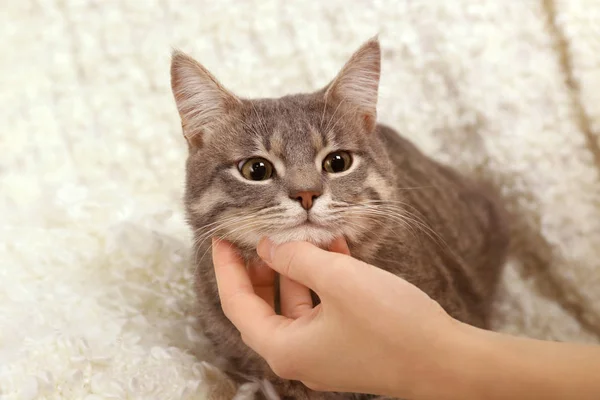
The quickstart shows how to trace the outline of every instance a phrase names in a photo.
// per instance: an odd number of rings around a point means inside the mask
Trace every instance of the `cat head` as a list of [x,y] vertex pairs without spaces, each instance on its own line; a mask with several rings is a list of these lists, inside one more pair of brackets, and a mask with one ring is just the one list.
[[358,240],[370,230],[381,229],[384,220],[371,206],[391,198],[393,189],[390,163],[378,135],[376,120],[381,55],[379,41],[374,37],[357,50],[335,78],[324,88],[313,93],[292,95],[276,99],[242,99],[228,90],[198,62],[181,52],[175,51],[172,56],[171,75],[172,88],[189,151],[187,163],[186,206],[189,221],[196,232],[196,238],[223,237],[245,248],[255,247],[260,238],[266,236],[278,243],[302,239],[322,246],[341,235],[352,241]]

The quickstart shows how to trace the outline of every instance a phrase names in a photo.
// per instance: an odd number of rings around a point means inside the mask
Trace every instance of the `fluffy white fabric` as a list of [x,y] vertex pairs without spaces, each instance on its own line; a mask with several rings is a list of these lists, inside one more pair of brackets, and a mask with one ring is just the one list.
[[379,108],[381,120],[394,126],[432,156],[494,180],[500,185],[512,213],[518,217],[514,227],[514,251],[505,273],[495,319],[496,329],[524,335],[564,340],[597,341],[600,334],[600,150],[600,81],[599,2],[580,0],[558,1],[397,1],[191,1],[7,1],[0,16],[0,191],[0,399],[188,399],[205,397],[202,369],[204,341],[193,329],[193,294],[190,268],[190,235],[182,217],[183,166],[186,150],[169,86],[169,54],[172,45],[196,56],[233,91],[244,96],[274,96],[317,88],[329,81],[359,44],[379,32],[384,50],[383,75]]

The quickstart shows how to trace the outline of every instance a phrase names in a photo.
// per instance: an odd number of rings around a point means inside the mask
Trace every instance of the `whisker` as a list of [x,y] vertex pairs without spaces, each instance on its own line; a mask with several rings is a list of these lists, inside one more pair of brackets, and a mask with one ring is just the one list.
[[334,112],[330,118],[324,131],[326,132],[329,131],[329,127],[336,114],[338,110],[345,100],[346,99],[342,99],[339,103],[334,111]]
[[325,97],[325,99],[322,114],[319,125],[319,129],[322,130],[322,126],[325,115],[325,111],[326,111],[328,97]]
[[254,112],[258,120],[260,126],[264,131],[265,135],[266,134],[268,130],[266,124],[260,116],[253,102],[251,102],[251,105]]
[[[244,229],[251,228],[256,225],[256,220],[254,224],[251,222],[240,226],[232,231],[227,233],[228,234],[220,235],[218,236],[220,241],[221,241],[225,240],[227,236],[232,236],[232,234],[236,232]],[[208,252],[211,248],[211,246],[207,246],[207,247],[199,261],[197,263],[198,266],[202,265],[201,264]]]
[[[245,233],[249,230],[255,230],[258,235],[267,228],[275,228],[281,224],[281,214],[276,211],[286,208],[282,206],[274,206],[262,209],[252,214],[239,217],[239,212],[215,223],[207,224],[202,227],[210,226],[212,227],[196,237],[194,244],[196,250],[195,257],[197,267],[200,266],[210,248],[210,245],[200,257],[198,251],[202,250],[204,243],[212,236],[220,237],[222,239],[229,237],[234,243]],[[233,231],[228,229],[234,227]],[[196,232],[203,230],[197,229]],[[244,213],[248,213],[247,209]]]
[[[366,217],[368,216],[373,218],[371,219],[379,222],[381,226],[386,227],[385,221],[390,219],[389,213],[380,212],[377,210],[371,210],[362,208],[360,209],[350,209],[339,211],[345,214]],[[414,228],[410,223],[400,216],[394,216],[391,218],[400,223],[407,228],[410,234],[416,239],[418,237],[413,229]],[[394,231],[395,235],[399,235],[398,233]],[[374,217],[381,217],[378,219]]]
[[367,204],[379,204],[388,205],[386,204],[396,205],[398,204],[406,208],[409,208],[413,210],[422,217],[423,217],[420,211],[414,206],[406,202],[399,200],[367,200],[362,203]]
[[[225,221],[230,220],[237,219],[241,217],[244,218],[252,218],[252,217],[268,213],[273,213],[286,208],[282,206],[278,205],[254,210],[245,210],[230,214],[219,220],[211,223],[209,223],[197,228],[195,231],[196,232],[200,230],[220,223],[224,223]],[[252,213],[249,215],[247,214]]]
[[[277,221],[263,220],[260,219],[248,222],[239,226],[234,229],[219,236],[223,241],[228,237],[230,241],[234,243],[239,239],[240,239],[242,234],[247,233],[246,231],[253,231],[257,233],[257,236],[261,236],[260,232],[267,228],[270,228],[278,226]],[[210,245],[205,251],[200,259],[197,264],[200,265],[210,248]]]
[[353,108],[348,108],[336,121],[332,127],[329,129],[331,130],[335,129],[339,122],[341,122],[348,114],[356,112],[357,111]]
[[424,218],[420,211],[415,207],[405,202],[398,200],[366,200],[359,203],[355,203],[341,202],[337,201],[332,204],[332,207],[339,208],[343,207],[344,208],[354,206],[370,205],[374,204],[386,206],[395,206],[397,207],[396,203],[402,206],[402,212],[406,212],[406,208],[412,209],[416,215],[412,215],[415,217]]
[[[417,228],[431,239],[435,243],[439,246],[448,250],[451,251],[450,247],[441,236],[428,225],[417,217],[406,210],[393,204],[386,204],[392,202],[371,201],[367,201],[362,203],[348,204],[347,206],[340,209],[355,210],[359,210],[362,212],[369,211],[379,213],[383,217],[391,218],[398,222],[402,222],[408,226],[413,226]],[[405,206],[407,205],[399,201],[395,201]],[[337,206],[339,208],[339,202]]]
[[[215,233],[227,227],[232,226],[240,222],[238,221],[230,221],[227,223],[223,223],[212,229],[198,238],[194,243],[195,251],[194,258],[197,269],[201,263],[195,260],[198,260],[198,253],[202,248],[203,244]],[[202,261],[203,257],[199,260]]]

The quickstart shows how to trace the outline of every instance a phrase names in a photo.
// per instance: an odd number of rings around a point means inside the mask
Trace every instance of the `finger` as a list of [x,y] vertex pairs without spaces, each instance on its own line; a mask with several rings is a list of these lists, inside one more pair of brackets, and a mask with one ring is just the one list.
[[261,240],[257,249],[259,256],[269,264],[269,266],[282,275],[286,276],[318,293],[328,282],[331,278],[340,272],[341,265],[346,262],[347,256],[326,251],[306,242],[291,242],[276,246],[268,239]]
[[276,272],[261,261],[250,263],[247,268],[250,280],[254,289],[255,294],[262,298],[264,301],[272,307],[274,307],[275,283]]
[[250,278],[243,262],[232,245],[228,242],[213,240],[213,261],[221,305],[226,316],[242,334],[247,344],[258,352],[265,346],[265,342],[280,325],[288,320],[284,317],[276,315],[273,309],[262,299],[255,294]]
[[311,311],[313,307],[312,298],[309,289],[285,276],[281,275],[280,282],[281,314],[289,318],[296,319]]
[[349,255],[350,255],[350,251],[348,245],[344,237],[340,237],[338,238],[337,238],[330,244],[329,249],[330,251],[342,254]]

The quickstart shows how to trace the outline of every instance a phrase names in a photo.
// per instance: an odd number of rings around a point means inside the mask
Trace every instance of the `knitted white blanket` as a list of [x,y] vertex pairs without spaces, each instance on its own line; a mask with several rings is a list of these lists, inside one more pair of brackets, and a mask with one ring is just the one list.
[[355,48],[378,31],[384,50],[380,119],[396,128],[434,157],[491,179],[500,185],[512,213],[516,215],[513,255],[505,272],[495,319],[497,330],[559,340],[598,341],[600,331],[600,2],[593,0],[524,0],[520,1],[432,0],[227,1],[104,1],[15,0],[3,2],[0,18],[0,319],[0,399],[197,399],[205,396],[201,363],[205,344],[193,328],[194,297],[189,269],[190,237],[182,216],[183,165],[186,151],[169,86],[169,58],[171,45],[193,54],[233,90],[243,96],[274,96],[317,88],[327,83]]

